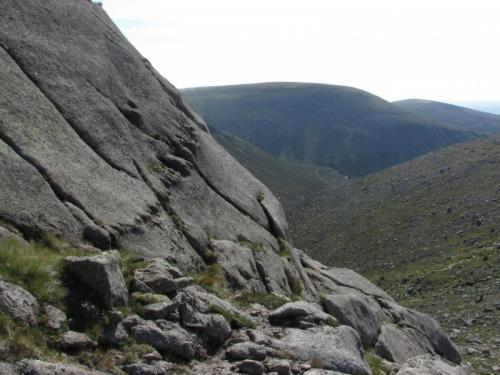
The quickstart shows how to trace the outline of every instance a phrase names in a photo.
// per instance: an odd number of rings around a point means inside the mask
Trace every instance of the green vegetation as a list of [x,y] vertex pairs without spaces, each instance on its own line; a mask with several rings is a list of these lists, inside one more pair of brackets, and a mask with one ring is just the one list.
[[265,253],[266,251],[262,242],[253,242],[249,240],[244,236],[240,234],[237,237],[238,240],[240,245],[248,248],[252,250],[253,252],[258,253]]
[[233,329],[248,328],[253,329],[256,327],[254,322],[248,318],[242,315],[235,312],[228,311],[221,307],[216,305],[209,306],[209,312],[212,313],[222,315],[231,326]]
[[122,266],[122,270],[123,274],[127,287],[129,287],[135,271],[146,266],[146,260],[142,257],[138,256],[132,252],[125,250],[121,251]]
[[233,303],[241,307],[248,307],[252,304],[257,303],[271,310],[276,309],[289,301],[289,300],[273,293],[257,292],[244,292],[235,296],[232,300]]
[[38,327],[30,327],[23,323],[15,320],[6,314],[0,313],[0,360],[11,362],[26,358],[51,358],[57,360],[60,356],[53,348],[54,337],[51,333]]
[[367,351],[369,352],[365,352],[365,359],[368,364],[369,365],[372,372],[372,375],[390,375],[391,373],[391,369],[387,366],[384,363],[383,359],[378,356],[371,351]]
[[[362,176],[414,158],[430,151],[476,138],[477,134],[451,128],[447,125],[415,114],[364,91],[347,87],[329,85],[296,83],[266,83],[262,84],[184,89],[182,93],[192,107],[212,126],[243,139],[275,158],[298,163],[326,166],[352,177]],[[272,185],[236,156],[241,162],[273,189]]]
[[[498,226],[500,214],[500,191],[497,186],[500,179],[500,141],[495,137],[462,145],[458,145],[436,152],[345,185],[336,191],[327,191],[309,198],[290,208],[293,214],[289,217],[295,244],[300,248],[307,249],[312,256],[326,264],[358,270],[396,298],[401,303],[437,317],[449,333],[455,332],[457,343],[466,344],[467,335],[478,335],[486,347],[493,348],[491,358],[482,357],[481,350],[466,357],[485,374],[492,373],[488,363],[498,364],[498,347],[493,342],[494,322],[500,319],[499,310],[494,306],[499,297],[498,276],[500,230]],[[488,316],[484,320],[475,316]]]
[[62,308],[62,302],[66,294],[65,288],[60,280],[61,268],[61,261],[63,257],[73,255],[84,255],[83,251],[75,249],[66,249],[62,251],[46,245],[38,243],[23,244],[15,239],[6,239],[0,243],[0,276],[5,280],[22,287],[34,295],[41,303],[46,302]]
[[147,305],[156,303],[169,302],[170,298],[164,295],[160,294],[150,293],[146,293],[134,292],[131,296],[131,302],[133,303],[137,303],[141,305]]
[[[228,133],[212,128],[211,132],[218,143],[255,176],[265,184],[273,193],[286,201],[293,199],[293,195],[325,188],[338,186],[345,182],[345,177],[340,174],[336,171],[328,167],[290,162],[283,159],[276,158],[266,153],[255,146],[242,139]],[[260,194],[255,197],[260,201],[264,200],[264,195]]]

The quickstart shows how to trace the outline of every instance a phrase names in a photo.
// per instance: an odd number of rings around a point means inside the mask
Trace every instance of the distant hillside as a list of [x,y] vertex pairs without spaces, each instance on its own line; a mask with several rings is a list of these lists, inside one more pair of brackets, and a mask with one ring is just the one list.
[[500,133],[500,115],[492,114],[458,106],[434,101],[415,99],[399,101],[393,103],[404,109],[412,111],[420,115],[425,116],[439,122],[445,123],[457,129],[467,130],[490,135]]
[[353,88],[328,85],[292,83],[267,83],[260,84],[184,89],[183,95],[195,110],[200,113],[211,126],[239,136],[275,157],[303,163],[328,166],[350,177],[362,176],[408,160],[433,150],[475,138],[475,134],[451,128],[437,122],[414,114],[369,93]]
[[292,195],[306,192],[319,190],[330,187],[336,187],[346,182],[346,178],[331,168],[297,163],[277,159],[264,152],[253,145],[235,136],[213,128],[210,128],[211,133],[218,143],[244,166],[251,172],[277,195],[286,201]]
[[[336,190],[324,191],[289,207],[289,218],[295,245],[310,249],[310,254],[325,263],[339,267],[348,266],[359,270],[407,305],[415,307],[437,316],[449,330],[456,330],[457,341],[472,348],[470,355],[478,367],[500,365],[500,353],[498,345],[494,344],[500,315],[500,137],[453,146],[347,184]],[[481,343],[469,342],[474,335],[479,336]],[[483,354],[483,349],[493,352],[497,354]],[[491,374],[491,369],[480,373]]]

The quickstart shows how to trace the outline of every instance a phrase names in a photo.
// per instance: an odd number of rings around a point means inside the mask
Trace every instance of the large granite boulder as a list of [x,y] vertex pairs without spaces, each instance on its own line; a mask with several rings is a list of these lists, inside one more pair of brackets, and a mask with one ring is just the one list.
[[109,251],[94,256],[86,257],[68,257],[64,259],[64,271],[65,277],[71,288],[76,283],[75,288],[83,287],[88,288],[98,296],[98,304],[105,309],[110,309],[115,306],[124,305],[128,303],[128,291],[123,276],[121,268],[121,257],[117,251]]
[[341,294],[339,295],[329,295],[325,297],[323,304],[326,312],[330,314],[336,318],[340,324],[344,324],[353,327],[359,334],[364,346],[369,347],[374,345],[376,341],[382,324],[386,318],[386,316],[376,300],[370,297],[358,294]]
[[320,326],[306,330],[291,328],[287,328],[283,336],[280,340],[274,340],[271,344],[274,349],[280,350],[285,352],[293,359],[303,361],[313,361],[316,367],[356,375],[371,375],[371,372],[363,357],[363,350],[360,338],[353,328],[346,326],[342,326],[335,328],[327,326]]
[[39,305],[36,298],[32,294],[20,287],[2,280],[0,280],[0,312],[4,313],[15,319],[23,322],[29,325],[36,325],[39,312]]

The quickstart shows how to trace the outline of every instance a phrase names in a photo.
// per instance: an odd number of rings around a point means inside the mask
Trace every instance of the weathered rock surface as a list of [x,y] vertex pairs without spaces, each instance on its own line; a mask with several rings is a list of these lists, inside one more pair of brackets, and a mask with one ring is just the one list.
[[[184,277],[182,273],[177,267],[171,266],[168,262],[163,259],[156,258],[149,261],[146,267],[136,270],[132,282],[132,290],[137,290],[141,292],[150,292],[162,294],[171,294],[192,284],[192,279],[188,277]],[[144,289],[143,285],[144,285],[148,288]]]
[[261,345],[251,342],[243,342],[232,345],[226,351],[226,357],[231,360],[239,360],[250,359],[263,361],[271,350],[265,346]]
[[37,300],[33,295],[17,285],[0,280],[0,311],[14,318],[24,322],[30,325],[36,324],[39,311],[39,306]]
[[45,362],[38,360],[30,360],[22,360],[17,366],[19,372],[15,374],[24,375],[106,375],[106,373],[89,369],[82,366],[80,366],[62,363],[51,363]]
[[58,308],[49,304],[43,304],[43,308],[46,318],[46,326],[50,329],[56,331],[62,328],[65,323],[67,318],[64,312]]
[[397,326],[390,324],[384,324],[381,329],[381,333],[375,346],[375,352],[381,357],[393,362],[401,364],[405,362],[409,358],[423,354],[429,353],[433,354],[435,353],[432,346],[424,335],[414,329],[408,327],[398,328]]
[[72,353],[95,348],[98,344],[94,341],[87,335],[83,333],[72,331],[68,331],[61,335],[58,341],[58,345],[61,350],[65,352]]
[[240,373],[252,375],[260,375],[264,373],[265,372],[265,368],[263,364],[257,361],[249,359],[245,359],[237,364],[237,367]]
[[110,309],[115,306],[124,305],[128,303],[128,292],[121,269],[121,257],[117,251],[109,251],[95,256],[87,257],[68,257],[64,259],[64,267],[65,277],[69,279],[69,282],[76,282],[81,284],[85,287],[90,288],[95,294],[99,296],[99,305],[106,309]]
[[163,375],[168,374],[173,372],[173,364],[163,361],[158,361],[153,364],[149,364],[141,363],[125,365],[120,368],[128,375]]
[[269,319],[272,324],[278,325],[293,326],[301,328],[302,327],[307,327],[313,324],[318,324],[328,322],[333,325],[336,325],[336,320],[324,312],[318,305],[303,301],[299,301],[295,302],[289,302],[280,307],[269,314]]
[[323,303],[326,312],[335,317],[339,323],[353,327],[359,334],[363,344],[365,347],[373,346],[377,340],[380,328],[386,316],[376,300],[367,296],[356,294],[344,294],[340,295],[330,295],[326,296]]
[[401,369],[398,371],[396,375],[474,375],[475,373],[472,369],[466,366],[457,366],[449,364],[438,358],[430,355],[421,355],[410,359],[402,365]]
[[156,349],[161,353],[170,354],[189,360],[206,357],[206,351],[203,347],[200,339],[195,335],[187,331],[175,323],[170,323],[166,322],[166,326],[162,329],[156,324],[152,322],[146,322],[135,326],[131,330],[131,335],[137,342],[150,345]]
[[461,357],[457,349],[453,343],[444,332],[437,321],[425,314],[409,309],[403,307],[393,302],[387,301],[383,301],[392,315],[396,323],[413,328],[423,334],[427,338],[435,352],[455,363],[461,363]]
[[279,340],[273,341],[271,345],[278,350],[282,350],[289,354],[295,360],[309,361],[314,360],[321,368],[343,372],[355,375],[371,375],[371,371],[363,358],[363,351],[361,341],[355,330],[350,327],[342,326],[335,328],[327,326],[320,326],[305,330],[290,328],[286,329],[284,336]]

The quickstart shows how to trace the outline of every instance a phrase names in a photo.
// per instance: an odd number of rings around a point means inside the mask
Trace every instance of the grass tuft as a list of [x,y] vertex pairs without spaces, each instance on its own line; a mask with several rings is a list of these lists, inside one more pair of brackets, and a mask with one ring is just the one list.
[[233,329],[237,329],[246,328],[254,329],[256,326],[254,322],[248,318],[238,313],[229,311],[219,306],[215,305],[211,305],[208,310],[210,313],[222,315],[231,326]]

